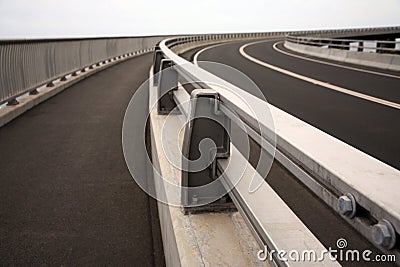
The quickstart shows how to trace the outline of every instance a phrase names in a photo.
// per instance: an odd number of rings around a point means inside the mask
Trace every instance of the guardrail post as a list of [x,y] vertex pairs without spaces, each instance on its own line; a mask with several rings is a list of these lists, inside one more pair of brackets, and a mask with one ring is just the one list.
[[154,86],[158,84],[158,75],[157,75],[160,70],[161,62],[162,59],[164,59],[164,57],[163,53],[158,45],[155,48],[153,55],[153,84]]
[[12,99],[7,102],[7,106],[14,106],[19,104],[19,101],[15,98]]
[[53,81],[50,82],[45,86],[50,87],[54,87],[55,85]]
[[178,83],[178,75],[177,71],[173,67],[173,62],[168,59],[162,59],[160,65],[160,69],[161,73],[160,74],[158,86],[157,85],[159,99],[158,104],[158,114],[169,114],[176,106],[173,96],[172,91],[177,89]]
[[35,95],[39,94],[39,91],[36,89],[35,89],[31,91],[30,90],[29,95]]
[[[230,139],[229,135],[231,123],[230,119],[223,113],[219,111],[219,95],[216,91],[209,89],[194,89],[191,94],[191,102],[189,118],[186,126],[183,144],[182,153],[184,157],[182,164],[182,191],[181,200],[185,212],[200,210],[215,210],[232,208],[232,203],[227,201],[227,196],[220,196],[223,189],[223,184],[219,181],[215,181],[217,177],[216,162],[217,158],[228,158],[230,155]],[[201,155],[200,149],[200,143],[207,139],[211,139],[215,145],[208,148],[208,155]],[[199,166],[198,162],[194,163],[194,161],[201,160],[200,166],[206,167],[201,170],[194,170],[195,166]],[[186,207],[193,205],[201,205],[207,204],[206,206],[200,207]],[[214,186],[203,187],[212,182]],[[214,199],[218,201],[212,202]]]

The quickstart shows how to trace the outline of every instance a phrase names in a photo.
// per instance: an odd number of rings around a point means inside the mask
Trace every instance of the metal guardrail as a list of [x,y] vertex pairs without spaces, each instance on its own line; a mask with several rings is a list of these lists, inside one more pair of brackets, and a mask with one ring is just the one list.
[[[159,114],[167,114],[175,107],[187,101],[180,90],[173,90],[177,85],[179,76],[188,81],[197,81],[195,87],[201,89],[208,89],[201,93],[196,91],[192,98],[206,97],[218,104],[213,104],[208,108],[213,109],[218,105],[218,111],[234,123],[238,115],[245,123],[247,134],[266,151],[271,151],[274,137],[265,117],[255,118],[253,111],[262,110],[267,103],[245,91],[210,73],[188,62],[173,52],[172,48],[181,44],[211,40],[238,39],[275,36],[272,34],[263,34],[255,36],[251,34],[233,35],[197,36],[167,39],[163,41],[155,48],[153,69],[158,85],[159,96],[164,95],[159,101]],[[358,230],[368,238],[386,251],[392,249],[396,243],[396,231],[399,221],[397,216],[380,209],[378,204],[373,203],[360,191],[354,190],[363,203],[358,203],[352,194],[343,192],[343,188],[350,189],[346,186],[341,189],[332,187],[327,183],[326,179],[337,179],[331,171],[321,166],[306,166],[311,162],[300,152],[300,158],[308,162],[303,165],[299,165],[298,158],[293,158],[289,151],[299,153],[285,141],[281,140],[283,145],[277,144],[277,159],[281,162],[286,162],[285,166],[290,166],[290,171],[295,174],[304,184],[331,206]],[[226,144],[226,133],[214,125],[208,124],[206,131],[211,132],[216,131],[221,133],[217,139],[211,135],[204,134],[204,129],[196,129],[193,125],[187,126],[183,147],[183,153],[187,159],[196,158],[196,152],[190,150],[199,145],[199,136],[212,138],[220,151],[216,153],[216,158],[212,167],[216,173],[209,174],[209,170],[196,177],[182,171],[182,184],[191,187],[190,180],[196,180],[195,184],[207,184],[212,178],[226,171],[227,164],[225,158],[230,156],[228,152],[230,148]],[[280,249],[265,230],[262,218],[265,214],[255,207],[249,205],[245,190],[234,187],[229,193],[235,203],[249,225],[260,245],[266,245],[271,249]],[[366,157],[365,155],[346,147],[351,158],[355,156],[377,165],[377,170],[387,170],[390,177],[396,177],[399,172]],[[158,78],[156,73],[172,66],[174,74],[167,79],[167,83],[162,81],[162,76]],[[367,213],[370,223],[365,224],[365,219],[354,220],[356,207]],[[182,204],[189,204],[195,197],[182,190]],[[181,105],[181,112],[190,118],[192,110],[197,108]],[[232,184],[232,179],[227,172],[222,182],[228,189]],[[287,263],[274,259],[275,264],[286,267]],[[199,203],[200,196],[196,193],[194,202]],[[195,132],[199,135],[194,139],[191,133]],[[318,34],[332,34],[332,32],[326,31]],[[220,123],[224,124],[224,120],[216,119]],[[204,181],[199,181],[200,177],[206,177]],[[341,143],[336,148],[345,147]],[[339,184],[344,185],[339,176]],[[395,223],[396,228],[391,224],[390,220]],[[285,34],[276,32],[276,36]],[[385,216],[391,217],[386,221]],[[389,235],[382,234],[390,231]],[[248,105],[243,105],[244,101]],[[194,142],[193,146],[189,144]]]
[[[400,54],[400,41],[371,40],[339,39],[325,38],[321,38],[305,36],[287,36],[286,39],[289,42],[293,43],[319,47],[339,49],[355,51],[362,52],[362,51],[367,52],[385,53],[396,54]],[[400,27],[398,30],[400,34]],[[371,48],[371,44],[373,45]]]
[[157,36],[155,37],[138,37],[104,38],[78,39],[35,39],[13,40],[0,40],[0,104],[7,102],[10,104],[18,104],[16,98],[26,93],[30,92],[33,94],[37,93],[36,89],[43,85],[53,86],[53,81],[59,78],[62,78],[69,74],[73,74],[79,71],[84,71],[96,64],[99,64],[132,54],[132,52],[140,52],[148,49],[152,49],[156,43],[165,38]]

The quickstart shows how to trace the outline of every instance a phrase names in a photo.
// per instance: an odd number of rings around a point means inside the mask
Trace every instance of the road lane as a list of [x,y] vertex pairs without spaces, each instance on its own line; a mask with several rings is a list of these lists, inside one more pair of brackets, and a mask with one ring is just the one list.
[[98,73],[73,86],[25,113],[4,127],[0,128],[0,192],[1,196],[0,213],[0,265],[51,265],[94,266],[107,265],[130,266],[164,266],[164,261],[156,202],[142,191],[133,180],[125,164],[122,149],[121,137],[123,117],[130,98],[143,81],[147,79],[153,55],[147,54],[124,62]]
[[334,66],[342,68],[347,69],[383,76],[395,78],[400,78],[400,74],[397,71],[378,69],[370,67],[358,65],[350,63],[336,61],[329,59],[323,58],[319,58],[314,56],[303,54],[287,49],[283,44],[284,41],[280,42],[274,43],[274,49],[279,52],[290,56],[299,58],[310,61],[317,62],[322,64]]
[[[290,71],[286,69],[280,68],[275,65],[270,64],[260,60],[250,55],[245,51],[247,47],[258,43],[249,43],[240,47],[240,54],[244,57],[253,62],[260,65],[273,70],[295,78],[301,80],[323,87],[329,89],[346,94],[353,97],[357,97],[366,100],[380,104],[385,105],[392,108],[400,109],[400,104],[387,100],[376,97],[362,93],[352,89],[345,88],[335,85],[330,82],[327,82],[319,80],[302,75],[297,72]],[[277,47],[274,45],[274,49]]]
[[[238,69],[247,75],[259,86],[266,98],[270,103],[287,112],[347,143],[400,170],[400,140],[398,136],[400,129],[400,110],[351,96],[294,78],[264,67],[252,62],[240,55],[239,48],[248,42],[241,42],[216,46],[206,50],[198,56],[198,60],[214,61],[226,64]],[[271,62],[279,67],[299,72],[304,75],[315,70],[316,78],[324,80],[334,80],[337,76],[340,81],[348,81],[340,85],[348,88],[353,88],[365,83],[366,78],[356,78],[356,74],[348,75],[346,69],[327,65],[307,67],[311,64],[317,65],[321,64],[287,56],[278,52],[273,49],[274,40],[261,44],[255,48],[249,46],[246,52],[255,57],[260,58],[264,61],[272,58]],[[382,80],[389,79],[384,84],[391,84],[386,91],[389,99],[397,99],[398,94],[395,89],[399,83],[400,79],[384,77],[367,73],[357,72],[363,77],[368,75],[373,76],[370,80]]]
[[[246,49],[246,53],[260,60],[268,63],[302,75],[339,86],[351,89],[358,92],[398,103],[400,103],[400,72],[395,79],[395,77],[387,77],[358,71],[351,69],[346,69],[335,66],[328,65],[297,58],[281,53],[274,48],[275,43],[277,49],[283,49],[283,45],[280,41],[279,45],[276,41],[267,41],[249,45]],[[383,70],[378,70],[376,71],[383,72]]]

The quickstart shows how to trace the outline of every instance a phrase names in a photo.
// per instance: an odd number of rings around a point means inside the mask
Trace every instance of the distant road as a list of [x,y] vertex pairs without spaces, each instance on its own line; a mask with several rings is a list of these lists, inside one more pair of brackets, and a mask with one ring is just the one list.
[[204,50],[198,55],[197,60],[212,61],[223,63],[238,69],[250,77],[260,88],[270,103],[285,111],[376,158],[400,170],[400,73],[387,73],[383,71],[370,69],[366,72],[307,60],[286,54],[288,51],[283,48],[282,44],[277,45],[278,39],[248,44],[248,42],[230,43],[210,47]]

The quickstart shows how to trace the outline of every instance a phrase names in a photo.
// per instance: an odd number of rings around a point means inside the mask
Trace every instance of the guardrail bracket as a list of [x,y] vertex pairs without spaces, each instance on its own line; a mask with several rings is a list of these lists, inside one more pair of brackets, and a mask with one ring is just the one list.
[[[197,89],[192,91],[191,96],[191,104],[189,117],[186,126],[182,151],[183,156],[182,181],[182,203],[185,213],[216,211],[229,211],[236,210],[228,195],[218,196],[225,190],[221,182],[215,178],[217,178],[216,162],[218,158],[228,158],[230,155],[230,138],[229,136],[231,121],[226,115],[219,111],[219,94],[213,90],[209,89]],[[200,151],[200,143],[206,139],[210,139],[214,142],[215,146],[209,149],[209,155],[202,155]],[[199,160],[207,160],[200,165],[210,164],[201,170],[192,170],[193,166],[199,163],[192,163]],[[212,186],[203,187],[211,183],[213,183]]]
[[14,106],[19,104],[19,101],[15,98],[12,99],[7,102],[7,106]]
[[159,73],[161,66],[161,60],[165,59],[163,53],[158,46],[156,46],[154,51],[153,58],[153,84],[154,86],[158,85],[159,75],[156,75]]
[[168,59],[163,59],[160,64],[161,74],[160,72],[159,82],[157,87],[158,93],[158,114],[162,114],[166,115],[176,108],[176,104],[174,100],[172,91],[177,89],[178,85],[178,75],[177,71],[173,67],[173,62]]

